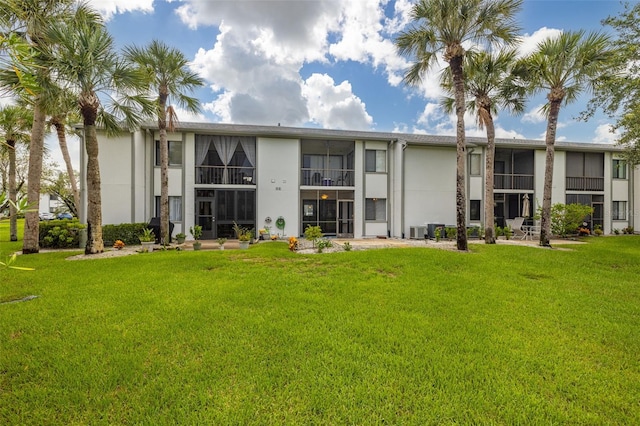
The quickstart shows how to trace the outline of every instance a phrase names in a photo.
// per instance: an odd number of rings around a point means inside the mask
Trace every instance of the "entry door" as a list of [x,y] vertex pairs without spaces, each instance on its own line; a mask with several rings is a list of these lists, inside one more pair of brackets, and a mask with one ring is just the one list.
[[353,222],[354,214],[354,204],[353,200],[338,200],[338,228],[337,237],[353,237],[354,233],[354,227]]
[[202,239],[214,239],[218,237],[216,235],[215,218],[214,214],[215,210],[215,198],[211,190],[209,196],[201,197],[196,197],[196,223],[202,227]]

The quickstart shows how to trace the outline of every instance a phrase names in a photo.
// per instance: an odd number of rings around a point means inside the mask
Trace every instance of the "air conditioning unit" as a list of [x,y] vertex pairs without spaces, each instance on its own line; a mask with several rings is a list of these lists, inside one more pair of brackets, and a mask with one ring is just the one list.
[[411,226],[410,229],[410,239],[422,239],[426,238],[427,229],[426,226]]

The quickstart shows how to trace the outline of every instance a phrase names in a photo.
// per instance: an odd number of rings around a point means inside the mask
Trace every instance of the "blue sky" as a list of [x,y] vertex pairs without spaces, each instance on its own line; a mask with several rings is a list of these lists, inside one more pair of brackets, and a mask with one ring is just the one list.
[[[401,77],[408,63],[394,51],[393,40],[407,23],[411,0],[284,0],[280,1],[266,0],[89,0],[103,15],[119,47],[131,44],[143,46],[153,39],[159,39],[181,50],[207,84],[195,94],[203,105],[203,113],[197,116],[181,113],[180,120],[314,127],[454,135],[455,119],[442,113],[438,105],[440,94],[435,71],[420,88],[408,88],[402,84]],[[525,0],[519,18],[523,31],[523,50],[532,49],[538,41],[566,30],[604,30],[600,21],[623,10],[618,0]],[[577,103],[561,111],[557,139],[578,142],[614,142],[608,128],[609,118],[599,115],[587,123],[574,120],[588,100],[586,96]],[[526,114],[516,118],[502,112],[497,119],[497,137],[543,139],[547,122],[538,110],[545,100],[544,95],[528,101]],[[484,136],[470,117],[466,123],[468,135]]]

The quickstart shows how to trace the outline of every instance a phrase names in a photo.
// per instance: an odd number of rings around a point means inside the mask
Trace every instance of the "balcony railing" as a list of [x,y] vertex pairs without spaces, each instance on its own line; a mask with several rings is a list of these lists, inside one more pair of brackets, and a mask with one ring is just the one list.
[[604,191],[604,177],[566,177],[566,190],[589,191]]
[[255,185],[255,168],[247,167],[227,166],[226,168],[223,166],[196,166],[196,184],[218,184],[241,185]]
[[354,186],[354,170],[350,169],[324,169],[302,168],[301,185],[306,186]]
[[494,189],[511,189],[518,190],[522,189],[529,190],[534,190],[534,175],[516,174],[502,174],[494,173]]

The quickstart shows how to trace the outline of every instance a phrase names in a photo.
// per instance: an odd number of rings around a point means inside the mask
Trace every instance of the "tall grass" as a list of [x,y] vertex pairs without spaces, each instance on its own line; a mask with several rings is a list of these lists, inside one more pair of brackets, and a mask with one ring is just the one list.
[[21,257],[20,264],[37,268],[33,272],[1,271],[0,300],[36,295],[36,300],[0,305],[0,424],[382,424],[492,423],[497,424],[637,424],[640,418],[640,295],[639,237],[589,238],[589,244],[554,250],[509,246],[473,246],[470,254],[415,248],[305,255],[290,254],[285,243],[263,243],[245,251],[160,252],[113,259],[66,261],[66,252]]

